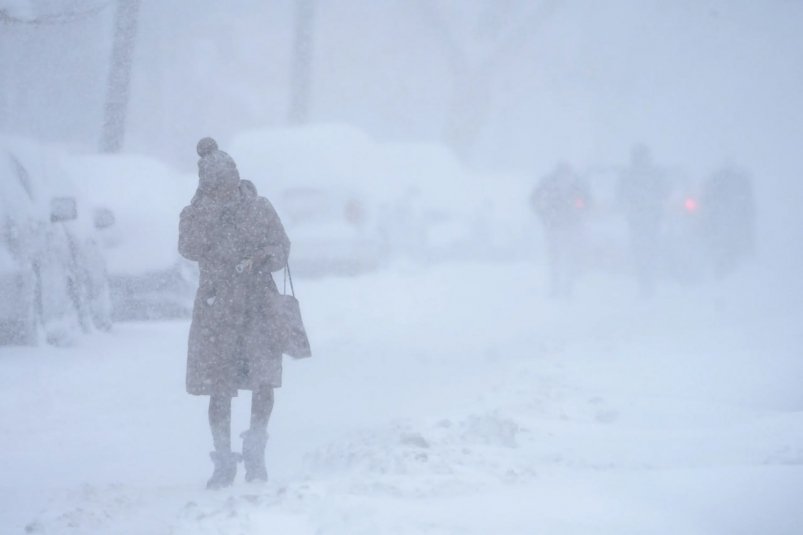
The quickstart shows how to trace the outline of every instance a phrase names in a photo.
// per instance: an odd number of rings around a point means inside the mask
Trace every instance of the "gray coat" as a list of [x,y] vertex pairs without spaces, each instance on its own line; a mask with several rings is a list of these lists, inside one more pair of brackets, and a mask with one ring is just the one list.
[[[276,342],[273,307],[277,289],[270,272],[281,270],[285,266],[291,246],[279,217],[267,199],[259,196],[251,182],[241,180],[238,194],[226,205],[206,195],[198,194],[180,214],[179,251],[184,257],[199,262],[200,280],[195,300],[189,338],[186,382],[187,392],[196,395],[221,395],[236,396],[238,389],[255,390],[261,385],[280,386],[282,371],[281,352]],[[239,265],[246,259],[253,259],[253,267]]]

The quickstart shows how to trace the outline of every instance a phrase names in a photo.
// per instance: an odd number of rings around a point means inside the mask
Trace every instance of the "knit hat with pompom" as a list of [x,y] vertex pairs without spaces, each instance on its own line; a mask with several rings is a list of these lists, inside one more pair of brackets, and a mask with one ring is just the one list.
[[217,141],[209,137],[204,137],[198,143],[196,149],[200,157],[198,161],[199,179],[199,188],[204,191],[212,191],[223,188],[227,186],[237,186],[240,179],[236,164],[232,158],[226,153],[218,149]]

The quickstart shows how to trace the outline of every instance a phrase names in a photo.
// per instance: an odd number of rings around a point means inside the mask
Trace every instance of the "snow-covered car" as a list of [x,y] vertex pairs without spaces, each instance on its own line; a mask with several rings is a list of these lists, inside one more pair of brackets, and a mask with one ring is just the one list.
[[299,274],[343,274],[371,270],[396,257],[424,261],[498,258],[501,254],[514,255],[525,235],[526,213],[511,212],[511,198],[521,194],[507,177],[488,177],[470,173],[446,147],[430,144],[378,142],[357,128],[341,125],[316,125],[284,129],[259,129],[241,133],[225,149],[235,158],[243,178],[253,181],[261,194],[271,199],[285,224],[292,243],[291,264]]
[[177,249],[179,213],[192,197],[197,183],[197,178],[175,172],[155,159],[133,155],[81,155],[72,157],[66,164],[73,179],[84,191],[84,195],[93,207],[95,224],[99,227],[100,237],[108,267],[113,319],[117,321],[177,318],[190,317],[197,282],[197,266],[179,256]]
[[283,189],[275,201],[281,208],[284,224],[292,235],[293,270],[298,274],[312,276],[330,273],[345,274],[354,274],[375,269],[378,265],[380,254],[380,244],[366,224],[366,208],[362,202],[348,191],[335,189],[300,188]]
[[95,329],[108,330],[111,326],[109,291],[105,262],[92,224],[81,199],[60,163],[62,156],[55,151],[26,140],[2,138],[0,142],[0,294],[0,343],[33,345],[43,340],[56,345],[70,345],[79,333]]
[[389,194],[389,200],[382,205],[380,222],[388,242],[389,251],[393,254],[431,262],[477,259],[487,260],[498,256],[502,239],[511,229],[500,230],[499,226],[506,218],[498,209],[499,194],[505,191],[505,179],[501,175],[493,178],[469,172],[449,149],[440,145],[412,143],[388,143],[378,145],[381,164],[379,177]]
[[293,272],[299,275],[316,276],[332,274],[349,275],[375,269],[383,259],[383,243],[378,229],[376,204],[372,195],[373,186],[363,183],[371,163],[371,140],[357,130],[344,127],[306,127],[291,129],[263,129],[242,133],[234,139],[230,147],[222,147],[235,158],[242,178],[252,181],[260,194],[270,198],[281,218],[292,243],[290,262]]

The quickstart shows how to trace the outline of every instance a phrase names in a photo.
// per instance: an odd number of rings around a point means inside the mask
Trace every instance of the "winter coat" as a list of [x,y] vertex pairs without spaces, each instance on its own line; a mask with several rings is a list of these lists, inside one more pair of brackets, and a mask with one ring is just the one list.
[[584,184],[573,173],[558,170],[543,177],[532,194],[530,200],[531,206],[538,215],[547,231],[571,229],[577,228],[585,217],[589,200],[589,194]]
[[[238,389],[254,390],[263,385],[280,387],[282,374],[281,351],[277,345],[273,308],[277,291],[271,272],[280,270],[286,265],[290,244],[278,215],[268,200],[257,195],[256,189],[250,182],[242,180],[234,200],[226,204],[200,193],[180,212],[179,251],[182,256],[199,263],[200,281],[195,300],[189,338],[186,383],[188,393],[196,395],[221,395],[236,396]],[[247,259],[253,259],[252,268],[240,263]]]

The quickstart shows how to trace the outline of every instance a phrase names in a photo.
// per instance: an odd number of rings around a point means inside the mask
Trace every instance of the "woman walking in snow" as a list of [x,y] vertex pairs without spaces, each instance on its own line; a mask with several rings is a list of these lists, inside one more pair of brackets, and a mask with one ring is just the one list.
[[[215,470],[206,487],[212,489],[230,486],[236,476],[238,460],[243,459],[246,481],[266,481],[265,451],[268,422],[274,402],[274,388],[281,386],[282,363],[273,307],[278,292],[270,272],[284,269],[289,254],[290,243],[279,218],[269,201],[258,195],[255,186],[247,180],[241,180],[234,160],[219,148],[212,138],[204,138],[198,144],[199,188],[190,204],[181,211],[178,248],[181,255],[200,264],[200,281],[195,300],[189,338],[186,383],[188,394],[210,396],[209,419],[214,447],[211,455]],[[239,390],[252,390],[250,427],[243,435],[242,455],[231,451],[231,401]]]

